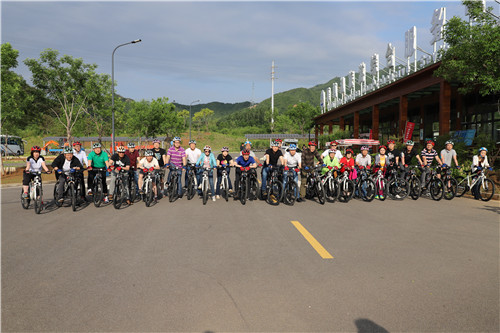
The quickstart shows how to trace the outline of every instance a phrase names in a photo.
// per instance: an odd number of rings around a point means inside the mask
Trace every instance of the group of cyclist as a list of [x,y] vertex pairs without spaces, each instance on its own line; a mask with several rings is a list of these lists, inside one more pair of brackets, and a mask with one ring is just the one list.
[[[419,154],[414,148],[414,143],[410,140],[405,143],[405,148],[401,152],[396,149],[394,140],[389,140],[386,145],[378,146],[378,153],[372,162],[368,146],[363,146],[356,156],[351,148],[346,149],[344,157],[339,149],[336,141],[331,142],[329,148],[320,154],[315,142],[309,142],[299,154],[297,145],[293,144],[283,151],[281,139],[273,141],[270,148],[266,150],[263,159],[257,159],[250,140],[245,142],[238,157],[234,159],[229,153],[229,147],[223,147],[216,158],[209,145],[203,146],[203,151],[197,148],[196,140],[189,141],[189,148],[185,149],[181,146],[181,137],[174,137],[172,146],[167,150],[161,148],[158,138],[153,141],[153,148],[145,152],[145,156],[141,158],[134,143],[128,143],[127,148],[119,146],[110,158],[102,148],[100,143],[94,143],[88,157],[83,150],[80,142],[74,142],[73,147],[65,146],[62,154],[57,157],[51,165],[58,181],[57,192],[57,200],[62,202],[65,182],[70,172],[79,171],[76,175],[83,201],[85,198],[85,184],[83,174],[85,167],[88,172],[88,186],[87,195],[93,195],[94,179],[101,178],[104,203],[112,199],[117,174],[122,171],[130,173],[139,194],[143,194],[142,188],[145,175],[152,171],[159,180],[153,183],[154,201],[164,194],[164,179],[170,182],[173,177],[177,177],[177,195],[181,199],[188,183],[188,172],[195,167],[197,184],[201,183],[202,170],[207,169],[212,200],[220,198],[220,187],[223,168],[228,176],[232,167],[236,167],[235,189],[239,188],[242,171],[256,174],[256,169],[262,166],[260,192],[265,196],[267,181],[273,169],[279,170],[284,189],[290,172],[297,185],[299,173],[301,177],[300,191],[295,194],[297,202],[306,201],[306,178],[315,167],[321,167],[322,176],[333,170],[333,177],[338,177],[340,173],[348,172],[350,180],[355,180],[360,169],[371,170],[374,174],[380,170],[384,175],[393,168],[405,178],[409,166],[421,166],[421,186],[425,188],[425,179],[434,160],[442,167],[451,167],[453,162],[459,168],[453,141],[447,141],[443,150],[438,155],[433,140],[427,141],[424,149]],[[32,146],[30,155],[27,159],[25,173],[23,179],[23,197],[28,196],[28,187],[34,172],[49,172],[39,146]],[[489,167],[486,148],[482,146],[472,160],[472,173]],[[109,191],[106,182],[106,172],[110,172],[111,180]],[[214,172],[217,177],[217,188],[214,188]],[[229,193],[234,191],[229,177]],[[185,169],[184,188],[182,184],[182,173]],[[239,193],[235,192],[233,196],[237,201]],[[131,200],[127,197],[127,204],[133,204]],[[198,194],[201,195],[201,188],[198,186]],[[167,168],[171,169],[167,178]],[[101,177],[95,178],[99,172]],[[477,197],[473,188],[472,193]],[[376,198],[380,198],[378,192]]]

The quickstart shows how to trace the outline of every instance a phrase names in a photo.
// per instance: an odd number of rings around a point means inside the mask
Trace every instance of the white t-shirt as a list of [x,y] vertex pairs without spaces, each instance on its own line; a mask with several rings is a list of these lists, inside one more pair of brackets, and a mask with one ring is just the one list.
[[[335,153],[335,158],[336,156],[339,161],[341,161],[339,160],[343,157],[341,151],[337,149]],[[330,149],[328,149],[324,151],[321,155],[322,158],[326,157],[329,153]]]
[[45,161],[43,156],[39,156],[38,160],[35,161],[33,157],[29,156],[26,161],[30,163],[30,171],[33,172],[41,172],[42,170],[42,163]]
[[152,168],[159,167],[159,165],[158,161],[154,156],[151,162],[148,162],[146,156],[139,161],[138,169],[139,168],[146,168],[148,169],[152,167]]
[[355,162],[359,165],[365,167],[369,165],[371,165],[371,157],[368,153],[364,158],[363,156],[360,152],[356,157],[356,158]]
[[83,167],[83,165],[88,165],[87,155],[86,155],[85,151],[81,150],[77,154],[76,150],[73,149],[73,155],[78,158]]
[[190,148],[189,148],[185,150],[186,157],[189,164],[196,164],[196,163],[200,157],[202,152],[201,151],[200,149],[196,148],[193,150]]
[[294,168],[298,166],[298,165],[301,161],[301,154],[296,152],[293,156],[289,153],[291,152],[286,152],[284,156],[284,158],[286,161],[286,166],[288,166],[290,168]]
[[68,174],[71,168],[70,166],[71,164],[71,160],[69,160],[65,159],[62,169],[62,171],[66,174]]

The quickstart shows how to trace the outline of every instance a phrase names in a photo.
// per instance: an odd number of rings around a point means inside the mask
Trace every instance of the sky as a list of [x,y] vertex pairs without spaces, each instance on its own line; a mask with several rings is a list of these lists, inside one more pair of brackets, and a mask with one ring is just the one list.
[[405,31],[417,26],[417,45],[428,52],[432,51],[430,28],[434,8],[447,7],[447,18],[466,15],[464,8],[459,1],[388,1],[384,2],[374,1],[267,2],[259,1],[237,2],[226,1],[212,2],[203,1],[105,2],[45,2],[1,1],[1,41],[11,43],[19,52],[19,65],[16,71],[29,81],[31,76],[23,61],[27,58],[37,58],[44,49],[49,48],[99,66],[96,71],[111,75],[111,57],[113,49],[120,44],[140,38],[142,42],[121,47],[116,51],[114,68],[117,94],[137,100],[163,97],[187,105],[196,100],[206,103],[216,101],[230,103],[249,101],[259,102],[271,96],[271,62],[275,60],[276,70],[275,93],[301,87],[308,88],[328,81],[337,76],[346,76],[351,69],[357,71],[360,63],[365,62],[369,70],[370,57],[375,53],[380,53],[381,65],[385,65],[385,54],[389,41],[396,47],[396,57],[404,58]]

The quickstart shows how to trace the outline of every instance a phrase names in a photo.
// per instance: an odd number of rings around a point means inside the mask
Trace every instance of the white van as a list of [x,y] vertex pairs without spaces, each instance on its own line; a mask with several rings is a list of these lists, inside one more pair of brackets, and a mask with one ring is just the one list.
[[21,137],[15,136],[11,136],[1,135],[0,138],[1,143],[0,147],[2,156],[11,155],[15,155],[19,156],[24,155],[24,144],[26,141],[21,139]]

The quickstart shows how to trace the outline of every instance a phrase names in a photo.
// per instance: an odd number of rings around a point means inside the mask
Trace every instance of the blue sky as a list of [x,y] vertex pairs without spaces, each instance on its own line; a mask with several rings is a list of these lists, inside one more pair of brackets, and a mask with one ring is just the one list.
[[30,73],[22,63],[25,58],[37,58],[44,48],[57,49],[60,53],[83,58],[86,63],[97,63],[99,72],[111,74],[111,54],[115,46],[139,38],[144,42],[119,48],[115,54],[115,78],[117,82],[116,93],[138,100],[165,96],[185,105],[199,98],[204,104],[212,101],[239,102],[252,99],[252,83],[255,87],[254,101],[259,102],[271,95],[270,71],[272,59],[277,63],[275,93],[299,87],[309,87],[326,82],[336,76],[346,75],[351,70],[357,71],[361,62],[369,63],[371,55],[376,52],[380,54],[381,62],[385,64],[384,57],[388,41],[396,46],[396,55],[402,59],[404,52],[404,33],[413,26],[417,26],[418,46],[430,51],[430,24],[434,8],[447,7],[447,18],[457,15],[464,17],[464,8],[459,1],[387,2],[366,1],[360,2],[325,1],[321,2],[202,2],[1,2],[2,42],[9,42],[20,51],[18,72],[29,81]]

